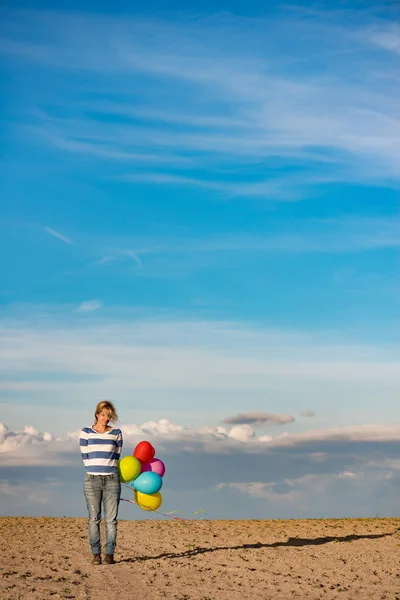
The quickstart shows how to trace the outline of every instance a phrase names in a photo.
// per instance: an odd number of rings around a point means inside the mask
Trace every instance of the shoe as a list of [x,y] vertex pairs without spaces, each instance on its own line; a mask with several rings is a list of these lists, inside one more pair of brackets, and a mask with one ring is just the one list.
[[107,564],[115,564],[114,555],[112,554],[106,554],[105,557],[104,562]]
[[93,564],[97,565],[101,565],[102,563],[101,559],[101,555],[99,554],[93,554]]

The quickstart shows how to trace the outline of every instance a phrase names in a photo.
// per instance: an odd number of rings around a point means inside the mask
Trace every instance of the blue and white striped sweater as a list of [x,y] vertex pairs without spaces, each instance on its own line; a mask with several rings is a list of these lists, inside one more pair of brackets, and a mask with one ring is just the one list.
[[91,427],[85,427],[81,430],[80,437],[80,448],[83,462],[87,473],[95,475],[106,475],[113,474],[118,472],[118,463],[123,443],[123,439],[121,430],[116,428],[104,433],[98,433]]

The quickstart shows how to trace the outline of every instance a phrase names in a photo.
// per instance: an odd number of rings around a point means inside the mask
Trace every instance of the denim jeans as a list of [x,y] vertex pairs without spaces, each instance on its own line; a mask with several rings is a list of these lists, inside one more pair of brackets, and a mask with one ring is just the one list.
[[84,495],[86,500],[89,516],[88,526],[89,540],[93,554],[100,554],[101,550],[100,533],[100,526],[102,505],[103,503],[106,538],[105,554],[114,554],[116,544],[117,530],[117,518],[121,492],[121,486],[118,474],[106,475],[93,475],[85,473],[84,488]]

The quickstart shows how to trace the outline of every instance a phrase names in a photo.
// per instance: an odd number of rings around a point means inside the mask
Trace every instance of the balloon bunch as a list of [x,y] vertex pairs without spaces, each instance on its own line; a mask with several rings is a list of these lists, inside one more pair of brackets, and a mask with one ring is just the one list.
[[121,482],[126,484],[134,490],[134,497],[137,504],[142,510],[155,511],[162,505],[162,496],[160,492],[163,482],[162,478],[165,472],[165,465],[161,460],[155,457],[155,448],[147,441],[141,441],[135,448],[132,456],[127,456],[119,460],[119,477]]

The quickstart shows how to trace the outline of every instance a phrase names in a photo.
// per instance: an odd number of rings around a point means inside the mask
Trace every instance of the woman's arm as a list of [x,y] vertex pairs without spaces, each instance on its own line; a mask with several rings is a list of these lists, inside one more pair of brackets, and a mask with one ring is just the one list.
[[122,450],[123,444],[123,436],[121,431],[119,431],[119,432],[116,442],[117,440],[117,445],[116,452],[119,456],[120,455]]
[[88,448],[88,435],[86,431],[85,433],[85,429],[82,429],[80,435],[79,441],[80,447],[81,456],[85,466],[86,466],[88,459],[87,446]]

